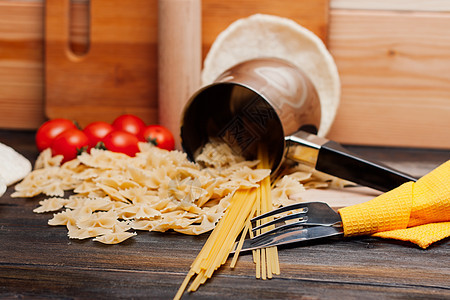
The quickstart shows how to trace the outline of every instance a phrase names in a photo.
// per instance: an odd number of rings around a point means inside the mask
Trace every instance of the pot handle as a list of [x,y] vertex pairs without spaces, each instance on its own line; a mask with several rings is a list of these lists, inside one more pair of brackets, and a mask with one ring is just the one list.
[[317,170],[346,180],[384,192],[391,190],[406,182],[413,181],[417,181],[417,178],[392,168],[383,164],[353,153],[338,143],[304,131],[300,131],[285,138],[287,150],[286,157],[298,162],[307,164],[313,167]]

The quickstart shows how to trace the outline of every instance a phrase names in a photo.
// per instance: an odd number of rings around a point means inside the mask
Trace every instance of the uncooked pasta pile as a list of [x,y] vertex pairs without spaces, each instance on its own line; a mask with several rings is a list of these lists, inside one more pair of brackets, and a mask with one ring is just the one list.
[[[92,149],[90,153],[83,153],[74,160],[61,164],[62,156],[52,157],[49,149],[42,152],[37,160],[33,171],[21,182],[15,186],[13,197],[33,197],[43,193],[46,197],[33,212],[40,213],[54,212],[48,223],[52,225],[62,225],[67,227],[69,238],[74,239],[92,238],[96,241],[109,244],[119,243],[135,235],[137,230],[154,231],[162,232],[172,230],[185,234],[197,235],[212,230],[225,212],[234,193],[239,189],[251,189],[260,186],[260,182],[270,176],[270,169],[257,168],[258,161],[246,161],[241,157],[234,155],[229,147],[223,144],[208,144],[197,159],[198,164],[190,162],[184,153],[177,151],[166,151],[145,143],[141,143],[139,153],[134,157],[105,150]],[[327,186],[331,184],[328,177],[322,178],[320,174],[297,166],[285,171],[276,182],[271,192],[274,207],[284,206],[299,201],[291,199],[293,195],[297,195],[309,186]]]

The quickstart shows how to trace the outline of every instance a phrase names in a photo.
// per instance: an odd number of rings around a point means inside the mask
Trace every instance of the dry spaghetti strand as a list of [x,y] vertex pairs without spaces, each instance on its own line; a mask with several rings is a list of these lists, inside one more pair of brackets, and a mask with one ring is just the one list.
[[213,272],[226,262],[229,254],[233,249],[235,242],[239,235],[243,230],[251,215],[254,207],[257,193],[255,188],[250,189],[241,189],[236,191],[232,198],[224,216],[220,220],[191,266],[191,268],[174,298],[179,300],[192,279],[195,276],[187,291],[196,291],[200,285],[206,282],[206,280],[212,276]]

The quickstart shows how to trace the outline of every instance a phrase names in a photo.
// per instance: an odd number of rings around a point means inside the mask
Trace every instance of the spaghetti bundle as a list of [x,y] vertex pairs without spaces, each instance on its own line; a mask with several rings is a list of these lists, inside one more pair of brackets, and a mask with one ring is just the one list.
[[[232,268],[235,266],[244,238],[250,230],[250,219],[256,216],[272,210],[270,175],[260,181],[259,186],[248,189],[242,188],[238,189],[234,194],[224,216],[220,220],[191,266],[191,268],[180,287],[174,299],[179,299],[187,287],[190,292],[196,291],[201,284],[205,283],[207,279],[211,278],[213,272],[226,262],[230,252],[234,249],[237,239],[241,234],[241,238],[237,245],[235,253],[230,266]],[[272,278],[272,274],[280,274],[277,248],[275,247],[253,250],[253,259],[256,266],[256,277],[263,279]],[[268,156],[262,150],[258,154],[259,162],[258,169],[270,169],[269,165]],[[192,278],[192,282],[188,288]],[[270,228],[263,230],[270,230]]]
[[[272,278],[272,274],[280,275],[280,270],[278,258],[278,252],[277,247],[270,247],[254,250],[253,251],[253,259],[256,266],[256,278],[266,279],[268,278]],[[266,213],[272,210],[273,205],[272,205],[270,177],[265,177],[260,184],[261,196],[257,202],[256,216]],[[267,153],[260,151],[259,155],[260,163],[259,168],[270,168]],[[273,217],[268,217],[262,220],[258,220],[256,225],[258,226],[266,222],[273,220]],[[256,235],[271,230],[275,226],[269,226],[257,231]]]
[[196,291],[201,283],[202,285],[206,280],[212,276],[213,272],[226,262],[229,254],[234,247],[235,241],[242,230],[245,223],[249,221],[250,214],[254,207],[257,193],[255,188],[248,190],[237,190],[231,200],[228,208],[225,214],[214,229],[192,265],[175,298],[179,300],[194,274],[196,276],[187,291]]

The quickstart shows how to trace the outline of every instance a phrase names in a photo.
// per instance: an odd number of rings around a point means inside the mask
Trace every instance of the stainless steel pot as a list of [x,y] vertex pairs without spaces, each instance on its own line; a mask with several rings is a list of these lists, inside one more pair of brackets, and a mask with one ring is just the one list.
[[269,155],[272,171],[276,171],[285,157],[310,165],[320,171],[367,186],[384,191],[390,190],[407,181],[416,179],[379,163],[371,161],[351,153],[337,143],[315,135],[318,131],[321,118],[321,106],[316,89],[306,74],[296,66],[282,59],[268,58],[261,58],[246,61],[236,65],[220,75],[215,82],[201,89],[192,96],[185,107],[181,123],[181,144],[190,159],[194,160],[207,142],[217,140],[227,143],[235,152],[249,159],[256,159],[257,147],[263,147]]
[[211,139],[219,139],[231,146],[233,150],[249,159],[255,159],[256,147],[262,146],[267,148],[274,170],[278,167],[284,157],[285,149],[285,137],[300,130],[316,133],[319,127],[321,115],[318,95],[313,85],[309,79],[300,69],[284,60],[273,58],[262,58],[247,61],[239,64],[221,74],[214,83],[203,88],[193,95],[187,104],[184,111],[181,128],[181,136],[183,148],[191,159],[195,158],[204,145]]

